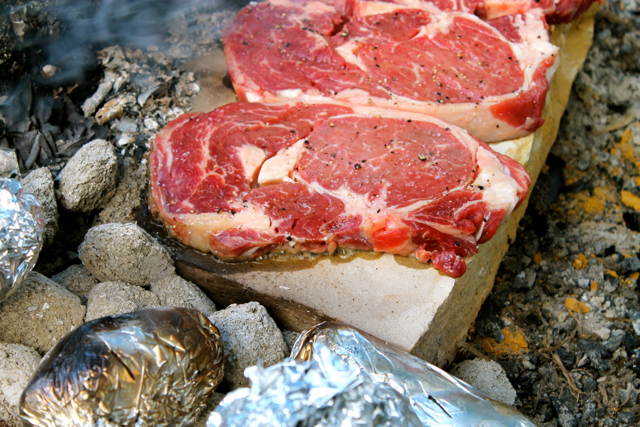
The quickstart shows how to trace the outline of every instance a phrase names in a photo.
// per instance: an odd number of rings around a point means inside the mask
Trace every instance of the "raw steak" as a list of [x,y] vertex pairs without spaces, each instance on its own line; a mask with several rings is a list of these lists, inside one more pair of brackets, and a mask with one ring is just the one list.
[[[488,23],[469,13],[407,8],[365,16],[343,17],[341,8],[317,1],[298,3],[288,0],[276,0],[245,7],[224,31],[224,48],[232,82],[240,99],[270,103],[294,99],[309,102],[336,99],[356,105],[380,106],[428,114],[458,125],[484,141],[496,141],[520,137],[532,132],[543,124],[542,113],[549,80],[553,74],[557,50],[548,40],[547,28],[540,8],[524,14],[503,17]],[[393,6],[389,3],[367,2],[367,6]]]
[[491,20],[505,16],[525,13],[534,9],[542,9],[548,23],[554,25],[568,23],[580,17],[596,1],[602,4],[602,0],[377,0],[373,1],[365,0],[347,0],[343,8],[358,16],[363,16],[378,13],[385,9],[394,8],[383,3],[390,3],[397,7],[418,8],[425,8],[432,11],[433,5],[442,11],[460,11],[475,14],[484,19]]
[[461,129],[424,115],[366,107],[353,107],[337,104],[264,104],[236,102],[204,114],[187,114],[171,122],[157,137],[149,159],[151,180],[150,203],[152,211],[179,240],[202,251],[211,252],[224,260],[244,260],[275,252],[296,253],[302,251],[331,254],[338,248],[371,250],[415,257],[423,263],[430,262],[444,273],[457,277],[466,271],[465,257],[477,253],[477,244],[491,239],[500,223],[525,198],[530,181],[526,170],[516,162],[496,152]]

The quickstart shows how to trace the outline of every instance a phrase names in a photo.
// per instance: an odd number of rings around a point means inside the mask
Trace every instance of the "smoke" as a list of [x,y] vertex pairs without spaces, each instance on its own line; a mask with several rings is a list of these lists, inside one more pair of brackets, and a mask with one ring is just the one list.
[[17,49],[29,50],[38,57],[39,66],[54,65],[59,72],[46,80],[30,69],[33,79],[43,84],[60,85],[81,81],[85,73],[96,65],[94,52],[104,47],[114,45],[142,48],[153,45],[163,48],[170,28],[179,20],[188,31],[198,32],[199,17],[221,11],[236,11],[247,4],[249,0],[33,0],[25,3],[15,0],[9,5],[5,4],[1,17],[11,23],[14,31],[11,35],[20,39]]

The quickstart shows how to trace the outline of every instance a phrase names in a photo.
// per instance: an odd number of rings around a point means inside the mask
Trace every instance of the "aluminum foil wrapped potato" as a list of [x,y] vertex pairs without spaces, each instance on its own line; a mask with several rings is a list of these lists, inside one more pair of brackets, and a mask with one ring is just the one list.
[[44,242],[44,212],[42,206],[36,197],[24,191],[19,181],[12,179],[0,179],[0,303],[14,293],[24,278],[34,266]]
[[193,309],[164,307],[102,318],[86,323],[63,338],[43,359],[20,399],[20,411],[25,425],[40,426],[184,426],[195,419],[223,377],[223,353],[219,330],[201,314]]
[[302,362],[290,360],[265,368],[258,366],[247,368],[246,373],[252,384],[251,389],[244,388],[236,389],[225,397],[216,410],[209,415],[206,426],[211,427],[355,427],[373,426],[398,427],[423,427],[412,408],[409,399],[388,385],[374,380],[354,366],[350,366],[330,349],[319,344],[314,350],[311,360]]
[[441,426],[472,427],[476,426],[535,427],[532,423],[514,408],[494,400],[475,388],[461,381],[432,365],[355,328],[335,322],[325,322],[303,332],[292,349],[291,358],[301,361],[310,360],[318,347],[328,347],[350,366],[356,367],[374,380],[385,383],[409,399],[416,414],[424,426]]

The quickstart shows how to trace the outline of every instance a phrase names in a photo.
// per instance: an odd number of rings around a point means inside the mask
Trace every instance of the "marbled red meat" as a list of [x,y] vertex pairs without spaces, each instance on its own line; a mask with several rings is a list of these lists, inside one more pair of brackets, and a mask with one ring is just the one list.
[[500,222],[525,198],[530,181],[528,174],[518,163],[496,152],[461,129],[421,114],[342,104],[264,104],[236,102],[217,109],[210,113],[185,115],[173,121],[157,136],[149,159],[151,178],[150,203],[154,212],[177,239],[200,250],[213,253],[224,260],[244,260],[274,252],[297,252],[332,253],[338,248],[371,250],[415,257],[454,277],[462,275],[467,267],[463,258],[477,253],[477,244],[492,238]]
[[224,47],[233,85],[240,99],[271,103],[295,99],[305,102],[320,102],[327,99],[339,100],[355,105],[379,106],[428,114],[458,125],[484,141],[496,141],[520,137],[532,132],[543,124],[542,113],[549,80],[553,73],[557,50],[549,41],[547,28],[541,10],[484,21],[474,15],[458,11],[442,12],[432,4],[423,2],[421,8],[411,8],[383,2],[362,2],[348,6],[315,1],[274,0],[245,7],[224,31]]

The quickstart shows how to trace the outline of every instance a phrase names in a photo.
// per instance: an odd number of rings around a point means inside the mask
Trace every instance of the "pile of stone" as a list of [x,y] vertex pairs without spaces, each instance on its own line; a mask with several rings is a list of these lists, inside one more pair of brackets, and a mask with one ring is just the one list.
[[[76,264],[49,279],[38,272],[31,272],[17,292],[0,305],[0,417],[11,426],[19,426],[18,400],[22,391],[43,355],[53,347],[59,339],[83,323],[100,317],[156,307],[169,306],[193,308],[206,315],[221,332],[225,356],[225,373],[222,391],[249,385],[243,369],[261,362],[265,367],[283,361],[289,353],[289,348],[282,333],[264,307],[255,302],[239,305],[231,305],[223,310],[217,310],[215,304],[195,285],[176,275],[171,258],[164,248],[136,224],[111,223],[92,227],[79,250],[82,264]],[[213,405],[220,401],[220,395],[215,395]],[[295,339],[295,334],[287,333],[288,338]]]

